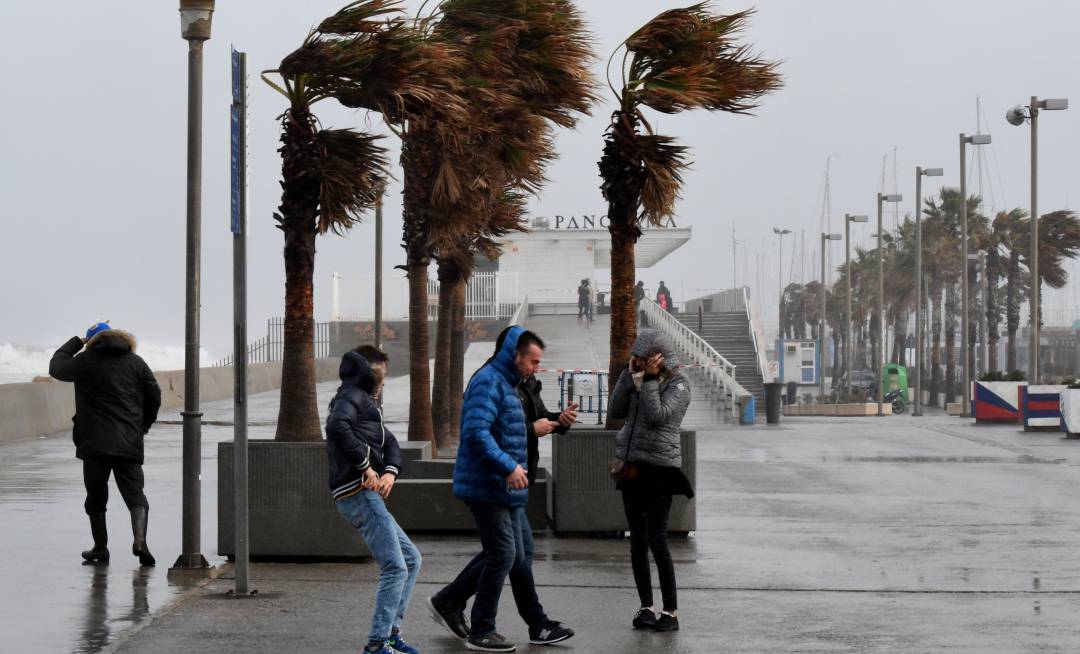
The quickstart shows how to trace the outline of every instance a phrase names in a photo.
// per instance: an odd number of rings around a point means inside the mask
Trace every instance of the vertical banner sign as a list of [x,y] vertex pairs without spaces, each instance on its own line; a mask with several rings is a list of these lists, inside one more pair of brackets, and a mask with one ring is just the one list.
[[240,53],[233,48],[231,55],[232,67],[231,143],[231,201],[230,205],[231,230],[234,235],[241,235],[243,225],[240,217],[242,189],[241,177],[242,153],[241,149],[242,131],[242,125],[241,114],[244,108],[241,90],[242,82],[240,78]]
[[232,79],[231,132],[231,229],[233,236],[234,336],[234,426],[233,481],[235,582],[235,596],[240,597],[248,596],[249,531],[248,488],[247,327],[246,237],[247,215],[246,119],[247,103],[246,72],[246,55],[233,49],[231,55]]

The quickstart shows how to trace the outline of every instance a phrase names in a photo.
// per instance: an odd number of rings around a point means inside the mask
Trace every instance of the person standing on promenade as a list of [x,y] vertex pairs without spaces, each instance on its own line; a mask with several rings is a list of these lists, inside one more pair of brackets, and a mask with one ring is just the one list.
[[[679,369],[677,355],[667,338],[657,330],[642,329],[632,348],[632,357],[627,369],[623,370],[609,400],[610,416],[626,421],[615,438],[616,456],[611,472],[622,495],[630,531],[632,570],[641,606],[631,621],[634,627],[666,632],[679,629],[675,572],[667,541],[668,522],[674,494],[693,497],[694,491],[681,469],[681,423],[692,397],[688,379]],[[664,608],[658,616],[653,605],[653,594],[648,554],[651,549],[657,567]]]
[[132,552],[144,567],[156,564],[146,542],[149,503],[144,493],[144,437],[156,420],[161,401],[160,389],[152,372],[143,359],[136,354],[137,341],[130,333],[112,328],[106,323],[96,323],[87,330],[85,338],[75,336],[57,350],[50,361],[49,374],[58,381],[73,382],[75,386],[75,411],[72,434],[77,456],[83,463],[83,474],[86,496],[84,507],[89,519],[94,544],[90,550],[81,553],[86,564],[104,564],[110,561],[106,517],[109,475],[113,475],[122,497],[130,513],[133,536]]
[[660,281],[657,293],[657,303],[665,310],[670,313],[674,311],[673,302],[670,291],[663,281]]
[[[509,577],[515,602],[519,613],[528,626],[530,644],[547,645],[565,641],[574,635],[573,630],[547,616],[538,598],[532,568],[534,549],[533,533],[527,517],[526,509],[524,505],[515,509],[524,555],[523,559],[510,570]],[[517,393],[524,409],[527,433],[527,480],[530,488],[534,485],[539,465],[539,439],[552,433],[566,434],[577,419],[576,405],[572,405],[561,413],[549,412],[541,397],[542,384],[533,373],[517,385]],[[433,618],[459,638],[468,639],[470,626],[464,615],[465,604],[476,592],[486,559],[485,552],[479,552],[451,584],[428,600]],[[510,328],[506,328],[496,339],[495,354],[501,351]]]
[[[484,565],[476,585],[476,596],[471,613],[472,626],[465,643],[468,650],[493,652],[513,652],[517,648],[496,631],[496,619],[499,600],[506,577],[513,567],[522,563],[525,555],[518,509],[526,505],[528,496],[527,455],[527,429],[524,411],[516,389],[519,383],[538,371],[545,343],[535,334],[518,325],[507,330],[503,344],[492,359],[478,370],[468,384],[464,399],[460,443],[454,470],[454,494],[467,504],[475,520],[483,551]],[[458,577],[470,575],[468,565]]]
[[577,290],[578,296],[578,323],[588,319],[590,294],[587,279],[582,279]]
[[326,428],[329,484],[338,511],[362,537],[380,568],[372,625],[364,652],[383,654],[418,654],[417,650],[403,640],[401,628],[422,563],[420,552],[400,527],[385,505],[401,469],[401,452],[395,436],[386,428],[376,399],[381,393],[388,369],[388,357],[374,346],[364,345],[344,354],[339,369],[341,384],[331,403]]

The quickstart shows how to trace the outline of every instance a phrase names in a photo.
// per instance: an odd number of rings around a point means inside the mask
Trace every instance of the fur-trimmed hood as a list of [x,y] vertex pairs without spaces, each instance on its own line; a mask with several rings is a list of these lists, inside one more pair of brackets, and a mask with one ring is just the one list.
[[108,329],[95,335],[86,342],[86,349],[95,349],[105,351],[114,351],[120,353],[136,353],[137,349],[137,340],[132,334],[123,330],[115,329]]

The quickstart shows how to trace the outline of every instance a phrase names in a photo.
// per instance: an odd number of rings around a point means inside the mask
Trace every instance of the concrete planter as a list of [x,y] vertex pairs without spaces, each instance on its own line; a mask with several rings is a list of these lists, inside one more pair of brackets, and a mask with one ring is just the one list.
[[[804,405],[788,405],[785,409],[785,415],[792,416],[837,417],[858,417],[877,416],[878,408],[877,403],[866,403],[824,404]],[[884,404],[883,409],[883,415],[892,415],[892,409],[891,404]]]
[[1080,438],[1080,389],[1066,389],[1061,392],[1061,427],[1068,439],[1076,439]]
[[1024,431],[1062,431],[1061,394],[1067,388],[1063,385],[1028,385],[1019,387],[1019,401]]
[[[575,429],[566,434],[554,434],[552,444],[552,474],[551,503],[553,528],[558,534],[623,532],[628,529],[620,493],[610,477],[608,465],[614,454],[614,441],[616,432],[608,430]],[[696,501],[677,495],[673,501],[668,530],[677,535],[696,530]],[[681,443],[684,473],[696,489],[696,432],[683,431]]]
[[[336,510],[327,485],[327,463],[324,443],[290,443],[271,441],[250,441],[249,446],[249,539],[251,556],[262,558],[346,558],[367,556],[368,552],[362,540]],[[408,532],[470,532],[475,530],[473,519],[466,505],[454,497],[452,485],[453,463],[430,460],[430,445],[403,442],[404,464],[403,477],[396,484],[387,504],[401,527]],[[218,554],[230,556],[234,553],[233,480],[233,444],[226,442],[218,445]],[[528,511],[533,529],[545,529],[547,525],[547,472],[541,469],[530,497]],[[418,476],[409,473],[414,466]]]
[[1018,423],[1022,418],[1019,403],[1019,390],[1021,386],[1026,386],[1028,382],[984,382],[980,381],[973,384],[973,414],[977,423],[998,423],[1007,422]]

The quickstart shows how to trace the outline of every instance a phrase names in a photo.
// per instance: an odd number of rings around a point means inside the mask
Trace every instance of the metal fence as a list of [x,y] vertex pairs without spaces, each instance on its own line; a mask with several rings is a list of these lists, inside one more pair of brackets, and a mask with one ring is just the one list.
[[[283,359],[284,341],[284,318],[272,318],[267,321],[267,335],[249,344],[247,354],[248,363],[265,363],[278,362]],[[314,342],[315,358],[327,358],[331,356],[330,349],[330,322],[315,322],[314,327]],[[213,367],[228,367],[233,365],[235,354],[231,354],[215,363]]]
[[[465,320],[494,320],[510,318],[516,313],[521,303],[519,297],[516,273],[485,272],[472,274],[466,287],[466,303]],[[437,279],[428,279],[428,320],[437,320],[440,283]]]

